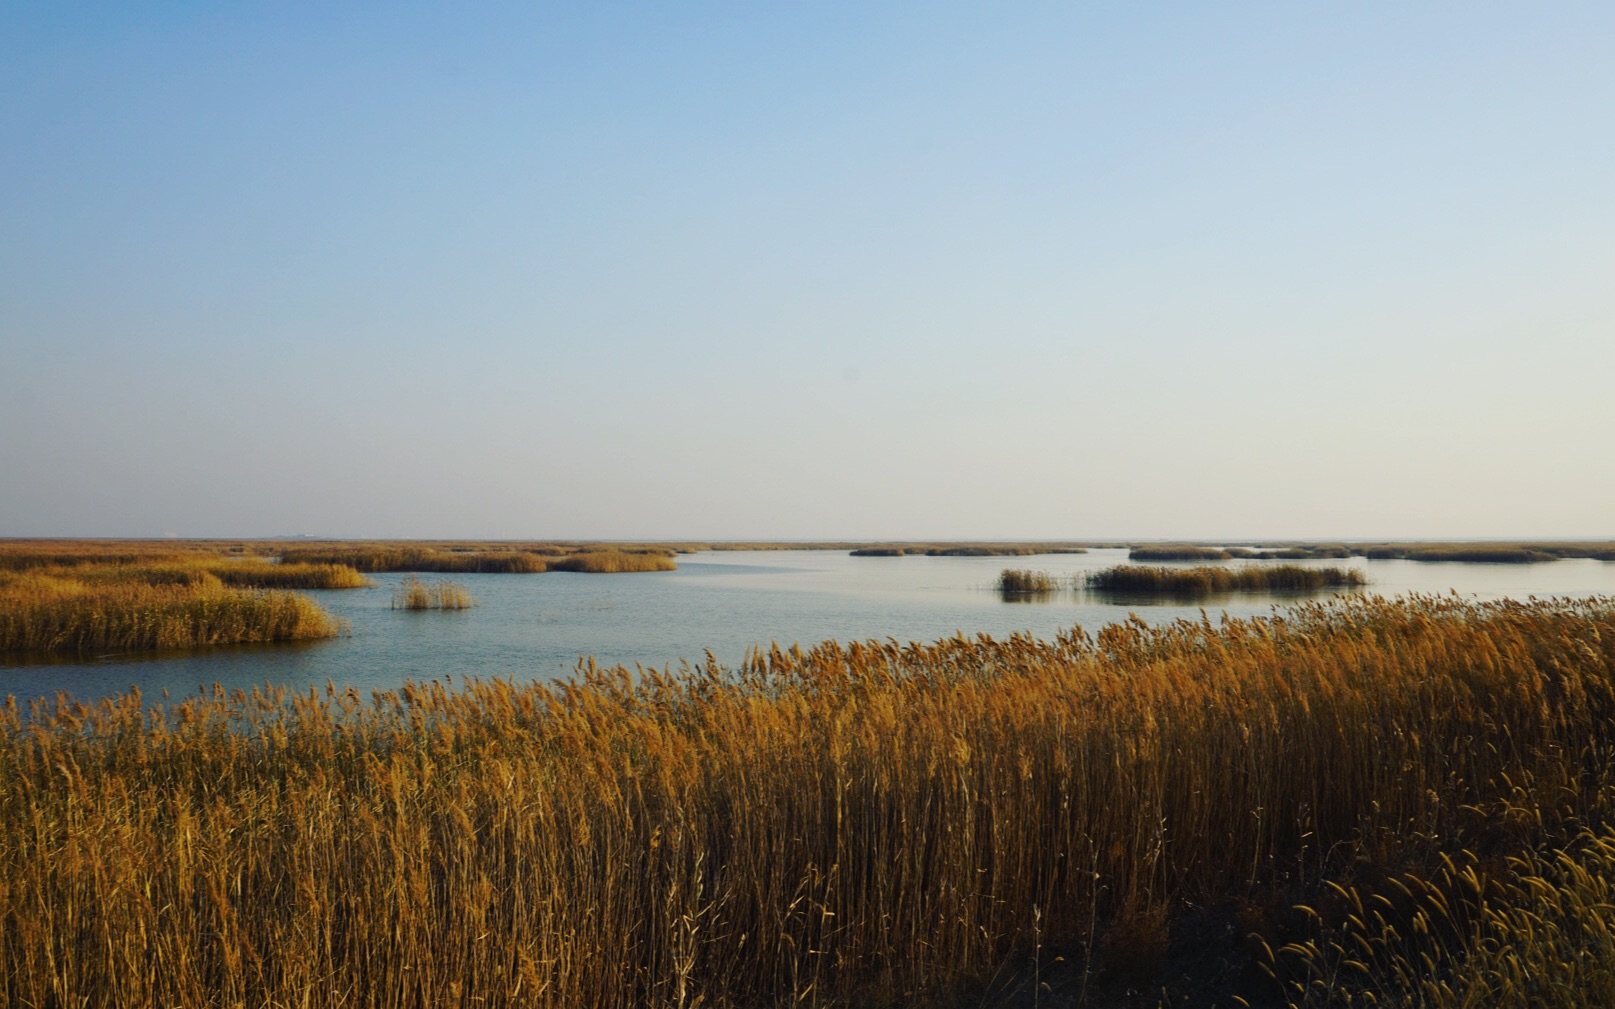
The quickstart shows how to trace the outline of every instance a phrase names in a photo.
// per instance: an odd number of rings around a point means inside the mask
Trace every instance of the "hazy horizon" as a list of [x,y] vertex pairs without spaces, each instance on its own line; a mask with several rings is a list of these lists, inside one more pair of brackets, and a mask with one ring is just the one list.
[[13,3],[0,19],[0,536],[355,537],[650,540],[1615,539],[1615,130],[1615,10],[1603,5],[1302,8],[1276,4],[1083,11],[1052,3],[992,12],[956,5],[602,5],[359,8]]

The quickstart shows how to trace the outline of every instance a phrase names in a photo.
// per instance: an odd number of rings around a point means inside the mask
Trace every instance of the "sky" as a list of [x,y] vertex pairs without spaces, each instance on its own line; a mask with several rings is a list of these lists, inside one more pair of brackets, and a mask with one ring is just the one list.
[[0,6],[0,536],[280,536],[657,539],[1416,538],[1615,536],[1615,5],[1508,4],[396,3],[13,3]]

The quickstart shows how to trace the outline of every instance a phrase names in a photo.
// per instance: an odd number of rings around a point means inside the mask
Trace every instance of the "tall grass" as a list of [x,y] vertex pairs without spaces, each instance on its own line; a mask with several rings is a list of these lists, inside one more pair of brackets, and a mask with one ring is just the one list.
[[1431,871],[1410,872],[1371,884],[1334,887],[1324,895],[1323,911],[1302,907],[1315,921],[1316,933],[1269,952],[1268,969],[1289,991],[1288,1005],[1320,1009],[1371,1005],[1427,1009],[1584,1009],[1615,1005],[1615,830],[1604,825],[1542,849],[1522,847],[1519,853],[1485,863],[1466,851],[1444,860]]
[[1129,559],[1138,561],[1212,561],[1229,559],[1232,555],[1227,550],[1189,545],[1179,546],[1135,546],[1129,550]]
[[462,610],[475,606],[475,600],[463,586],[447,580],[441,580],[434,583],[426,583],[412,576],[403,581],[394,591],[392,608],[417,611],[428,610]]
[[244,560],[211,565],[206,569],[224,584],[237,587],[326,590],[368,587],[372,583],[351,566],[338,564],[272,563],[261,561]]
[[1561,559],[1557,554],[1528,547],[1436,547],[1408,549],[1402,555],[1405,559],[1429,562],[1505,563],[1538,563]]
[[[1488,865],[1609,820],[1615,749],[1615,620],[1606,601],[1477,604],[1452,598],[1391,602],[1363,598],[1257,619],[1147,627],[1138,621],[1054,640],[959,638],[924,646],[872,643],[760,652],[734,672],[709,664],[673,673],[585,667],[567,684],[416,686],[365,701],[355,691],[215,693],[155,709],[136,693],[88,706],[67,701],[0,710],[0,1003],[20,1005],[780,1007],[945,1002],[994,978],[1030,973],[1060,956],[1096,981],[1170,957],[1178,923],[1229,906],[1275,951],[1287,941],[1261,917],[1336,880],[1346,889],[1467,849]],[[1277,983],[1236,969],[1224,1004],[1283,994]],[[1299,972],[1275,956],[1281,982]],[[1536,926],[1511,918],[1505,937]]]
[[204,553],[100,552],[86,550],[77,554],[62,551],[14,555],[11,567],[0,566],[0,651],[80,652],[95,649],[146,650],[232,643],[285,641],[335,636],[342,625],[311,600],[288,592],[256,591],[266,589],[361,587],[369,582],[352,568],[328,565],[285,565]]
[[850,550],[850,555],[860,557],[885,557],[910,555],[983,557],[996,556],[1030,556],[1042,554],[1079,554],[1088,552],[1086,547],[1069,543],[963,543],[941,544],[908,543],[859,546]]
[[1287,560],[1310,559],[1344,559],[1353,556],[1352,549],[1343,545],[1313,545],[1311,546],[1295,546],[1269,550],[1247,552],[1247,555],[1255,559],[1276,559]]
[[1367,584],[1364,575],[1355,568],[1323,568],[1283,565],[1274,567],[1248,566],[1233,569],[1218,567],[1167,568],[1121,565],[1089,574],[1085,581],[1089,588],[1105,592],[1193,597],[1223,592],[1311,591],[1334,587],[1353,587]]
[[1371,559],[1407,559],[1431,562],[1495,563],[1537,563],[1574,558],[1615,561],[1615,544],[1604,542],[1541,541],[1512,543],[1435,543],[1365,544],[1354,547],[1354,551]]
[[668,571],[677,569],[676,561],[670,556],[657,553],[634,553],[611,550],[600,550],[580,553],[551,562],[551,570],[590,573],[619,573]]
[[537,553],[518,550],[459,551],[428,547],[360,544],[329,547],[307,547],[287,549],[282,555],[282,562],[292,564],[343,565],[364,572],[503,573],[541,573],[550,569],[551,560]]
[[1005,595],[1031,594],[1048,594],[1056,589],[1056,581],[1048,572],[1022,569],[1005,569],[1001,572],[996,588]]
[[499,573],[540,573],[551,571],[610,573],[675,570],[677,565],[672,548],[648,547],[627,549],[601,548],[567,550],[557,547],[522,549],[463,549],[385,544],[353,544],[335,546],[288,549],[281,557],[287,563],[343,564],[365,572]]
[[103,649],[146,650],[248,642],[279,642],[336,636],[342,625],[307,597],[288,592],[227,589],[204,571],[199,581],[158,584],[119,582],[99,584],[32,574],[0,586],[0,651],[80,652]]

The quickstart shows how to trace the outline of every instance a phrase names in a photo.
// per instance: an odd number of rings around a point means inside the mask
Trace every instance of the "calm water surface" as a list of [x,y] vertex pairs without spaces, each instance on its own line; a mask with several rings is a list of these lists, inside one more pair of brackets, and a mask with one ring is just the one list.
[[[416,613],[391,610],[392,589],[405,575],[375,575],[372,589],[309,593],[351,627],[351,635],[330,641],[276,646],[237,646],[151,657],[100,655],[63,663],[0,665],[0,693],[27,699],[63,691],[89,699],[138,687],[151,698],[165,689],[178,696],[217,682],[229,689],[273,683],[304,689],[332,682],[364,689],[394,689],[407,680],[484,678],[543,679],[565,676],[585,654],[607,664],[667,666],[702,660],[708,648],[723,663],[736,663],[751,646],[859,639],[933,640],[959,633],[1004,636],[1021,631],[1047,638],[1078,623],[1091,631],[1135,613],[1153,623],[1200,615],[1201,605],[1120,603],[1087,593],[1063,592],[1041,601],[1005,601],[991,588],[1003,567],[1033,568],[1064,577],[1124,562],[1126,550],[1016,558],[911,557],[858,559],[838,551],[717,552],[679,557],[678,571],[640,574],[458,575],[481,604],[470,611]],[[1458,592],[1478,598],[1615,594],[1615,563],[1572,559],[1536,565],[1446,564],[1356,559],[1303,563],[1359,566],[1371,581],[1366,591],[1383,594]],[[1210,614],[1263,615],[1286,598],[1243,595],[1214,597],[1202,604]]]

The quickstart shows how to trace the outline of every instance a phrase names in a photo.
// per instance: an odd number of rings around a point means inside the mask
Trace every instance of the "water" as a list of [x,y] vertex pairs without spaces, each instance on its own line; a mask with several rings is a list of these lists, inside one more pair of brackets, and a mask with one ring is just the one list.
[[[1078,623],[1091,631],[1135,613],[1152,623],[1223,612],[1239,615],[1263,614],[1289,600],[1269,595],[1219,596],[1194,605],[1117,602],[1083,592],[1062,592],[1041,600],[1005,601],[991,588],[1003,567],[1032,568],[1065,578],[1125,561],[1125,549],[1030,557],[938,557],[854,558],[841,551],[719,552],[682,556],[676,572],[606,575],[454,575],[481,603],[471,611],[418,613],[391,610],[392,589],[405,575],[374,575],[371,589],[309,593],[352,627],[350,635],[335,640],[274,646],[235,646],[158,656],[100,655],[59,662],[0,665],[0,692],[23,700],[62,691],[86,700],[138,687],[148,696],[189,694],[216,682],[230,689],[273,683],[302,689],[331,682],[367,690],[396,688],[405,681],[498,676],[522,680],[565,676],[585,654],[607,664],[666,666],[703,660],[707,648],[723,663],[737,662],[751,646],[862,639],[929,641],[959,633],[1003,636],[1022,631],[1045,638]],[[1480,598],[1615,594],[1615,563],[1573,559],[1526,566],[1351,559],[1299,563],[1360,567],[1371,581],[1366,591],[1383,594],[1458,592]]]

